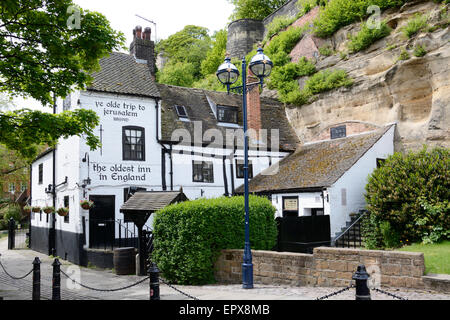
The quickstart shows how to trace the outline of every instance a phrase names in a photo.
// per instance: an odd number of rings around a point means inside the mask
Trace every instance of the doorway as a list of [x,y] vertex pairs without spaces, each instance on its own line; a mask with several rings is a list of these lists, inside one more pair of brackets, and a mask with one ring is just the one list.
[[94,206],[89,210],[89,244],[90,248],[94,248],[105,249],[114,247],[115,229],[115,195],[93,195],[88,198],[94,202]]

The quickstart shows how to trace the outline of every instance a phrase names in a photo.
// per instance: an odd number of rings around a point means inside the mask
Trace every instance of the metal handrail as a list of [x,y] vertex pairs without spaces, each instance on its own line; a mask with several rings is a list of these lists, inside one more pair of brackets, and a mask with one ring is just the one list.
[[367,214],[367,210],[364,210],[362,214],[359,215],[359,216],[346,230],[333,240],[334,244],[335,243],[351,229],[355,224],[361,220],[361,218]]

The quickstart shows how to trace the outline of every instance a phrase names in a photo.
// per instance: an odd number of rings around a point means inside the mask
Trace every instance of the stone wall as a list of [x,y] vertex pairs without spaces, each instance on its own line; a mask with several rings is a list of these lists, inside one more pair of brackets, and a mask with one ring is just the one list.
[[262,20],[265,28],[273,21],[275,17],[283,16],[290,17],[294,17],[299,13],[300,9],[300,8],[297,4],[298,0],[290,0],[292,1],[287,1],[284,5]]
[[263,41],[264,27],[263,22],[259,20],[249,19],[242,19],[231,22],[228,27],[227,46],[227,50],[232,58],[241,58],[249,52],[253,50],[253,44]]
[[[364,263],[372,279],[384,287],[423,289],[427,288],[422,278],[425,270],[423,253],[388,251],[353,249],[321,247],[315,248],[313,254],[266,251],[252,251],[254,271],[254,282],[261,284],[288,285],[297,286],[348,286],[359,263]],[[243,254],[243,250],[224,250],[215,265],[215,276],[217,281],[227,283],[240,283]]]

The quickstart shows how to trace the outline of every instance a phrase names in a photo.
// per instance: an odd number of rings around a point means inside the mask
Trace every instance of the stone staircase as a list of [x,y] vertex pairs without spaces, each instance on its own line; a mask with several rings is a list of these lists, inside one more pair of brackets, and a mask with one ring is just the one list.
[[361,210],[357,213],[352,213],[349,215],[351,220],[346,222],[346,226],[342,227],[341,231],[337,232],[332,242],[332,246],[338,247],[355,248],[364,247],[364,240],[361,233],[361,219],[360,219],[365,212],[364,210]]

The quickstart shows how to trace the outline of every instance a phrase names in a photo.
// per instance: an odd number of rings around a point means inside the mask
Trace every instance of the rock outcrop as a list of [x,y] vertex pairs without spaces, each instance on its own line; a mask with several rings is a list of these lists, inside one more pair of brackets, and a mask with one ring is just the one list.
[[[287,107],[286,112],[301,142],[311,141],[329,127],[339,123],[350,121],[378,125],[397,122],[396,151],[419,150],[423,144],[450,147],[450,27],[441,27],[443,5],[428,1],[415,1],[395,10],[391,9],[383,13],[381,18],[386,20],[388,24],[393,30],[389,36],[375,43],[367,49],[355,54],[344,54],[347,47],[348,35],[356,33],[361,25],[357,23],[343,28],[326,40],[337,53],[329,57],[319,57],[316,65],[318,70],[332,68],[345,69],[354,80],[352,88],[342,88],[317,95],[313,102],[299,107]],[[409,39],[401,32],[408,19],[420,12],[428,15],[428,23],[436,28],[428,29]],[[423,46],[427,52],[423,57],[415,57],[412,53],[414,48],[419,45]],[[400,53],[405,50],[412,56],[407,60],[399,60]],[[299,79],[300,86],[305,79]],[[449,13],[449,5],[445,5]]]

